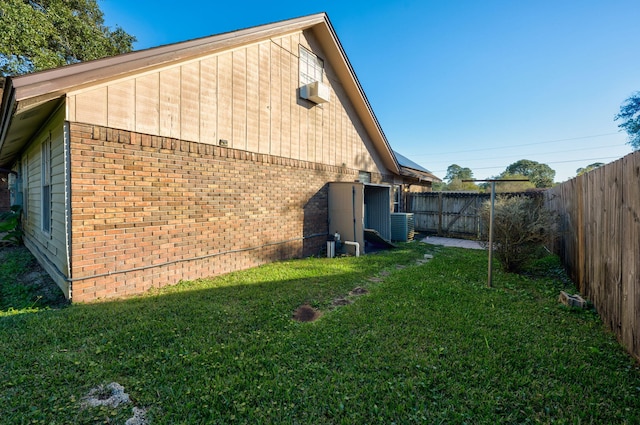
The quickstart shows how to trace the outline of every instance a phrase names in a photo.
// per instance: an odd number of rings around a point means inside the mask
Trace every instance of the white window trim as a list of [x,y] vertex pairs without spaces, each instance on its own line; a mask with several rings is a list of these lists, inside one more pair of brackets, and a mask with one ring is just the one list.
[[299,71],[300,87],[316,81],[323,82],[324,76],[324,61],[308,49],[301,45],[299,45]]

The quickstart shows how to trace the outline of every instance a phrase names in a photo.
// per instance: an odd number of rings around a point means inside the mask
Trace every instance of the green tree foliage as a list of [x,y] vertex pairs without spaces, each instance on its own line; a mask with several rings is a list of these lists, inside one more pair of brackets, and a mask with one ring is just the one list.
[[615,115],[614,120],[619,120],[623,121],[617,126],[624,131],[628,134],[628,143],[632,146],[633,150],[640,150],[640,92],[635,92],[621,105],[619,114]]
[[464,167],[464,168],[457,164],[451,164],[447,169],[447,173],[444,180],[451,182],[455,179],[463,180],[468,179],[473,179],[473,173],[471,169]]
[[448,181],[448,183],[443,183],[438,186],[434,186],[434,190],[441,191],[478,191],[479,187],[473,182],[464,182],[461,180],[468,180],[473,179],[473,173],[471,169],[466,167],[462,167],[457,164],[452,164],[447,169],[447,173],[444,179]]
[[443,189],[443,191],[479,191],[479,187],[475,183],[471,182],[464,182],[460,179],[454,177]]
[[524,176],[532,182],[536,188],[548,188],[553,186],[555,175],[555,171],[546,164],[542,164],[531,160],[522,159],[508,166],[501,176],[502,177],[509,175],[517,175]]
[[136,38],[117,26],[114,31],[104,25],[103,14],[95,0],[0,0],[0,72],[1,76],[18,75],[61,66],[78,62],[101,58],[131,51]]
[[[534,183],[530,181],[513,181],[497,182],[495,187],[497,193],[503,193],[524,192],[535,187]],[[516,180],[524,180],[529,178],[525,176],[520,174],[503,174],[497,178],[507,180],[511,179]]]
[[[495,199],[493,232],[494,238],[494,251],[504,270],[508,272],[520,272],[526,266],[529,261],[536,259],[543,250],[544,243],[550,239],[554,234],[556,226],[556,218],[545,208],[541,197],[535,198],[520,196],[508,197],[500,196]],[[490,202],[488,201],[482,205],[481,214],[487,232],[489,228]]]
[[576,170],[577,176],[579,176],[595,169],[600,167],[604,165],[605,164],[601,162],[597,162],[589,165],[588,166],[579,168]]

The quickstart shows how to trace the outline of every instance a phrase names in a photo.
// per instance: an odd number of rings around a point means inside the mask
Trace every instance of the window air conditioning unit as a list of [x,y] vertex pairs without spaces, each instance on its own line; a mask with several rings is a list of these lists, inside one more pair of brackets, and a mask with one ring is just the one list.
[[300,88],[300,97],[311,101],[317,104],[329,102],[330,98],[330,91],[329,86],[322,83],[323,82],[315,81]]

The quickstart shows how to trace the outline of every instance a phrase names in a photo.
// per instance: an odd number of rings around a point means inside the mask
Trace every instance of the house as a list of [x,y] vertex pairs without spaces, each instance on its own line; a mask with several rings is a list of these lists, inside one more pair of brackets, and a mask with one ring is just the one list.
[[0,213],[6,212],[10,211],[10,207],[11,205],[10,201],[9,180],[9,174],[0,169]]
[[322,13],[6,79],[0,107],[0,168],[12,169],[16,177],[11,184],[12,202],[23,205],[24,243],[72,301],[80,302],[135,294],[183,280],[221,274],[277,260],[319,254],[325,245],[329,231],[327,222],[329,182],[354,181],[400,188],[406,180],[326,14]]
[[430,171],[406,157],[395,151],[393,151],[398,163],[400,169],[400,173],[404,178],[404,190],[411,192],[428,192],[432,191],[432,186],[433,182],[441,182],[441,180]]

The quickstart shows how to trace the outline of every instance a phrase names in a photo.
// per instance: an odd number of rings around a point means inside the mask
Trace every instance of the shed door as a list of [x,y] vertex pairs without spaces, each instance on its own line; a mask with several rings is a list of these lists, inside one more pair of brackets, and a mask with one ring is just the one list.
[[336,232],[340,233],[342,240],[359,242],[361,251],[364,252],[364,185],[361,183],[334,182],[329,184],[329,196],[328,200],[329,216],[329,231],[332,235]]

